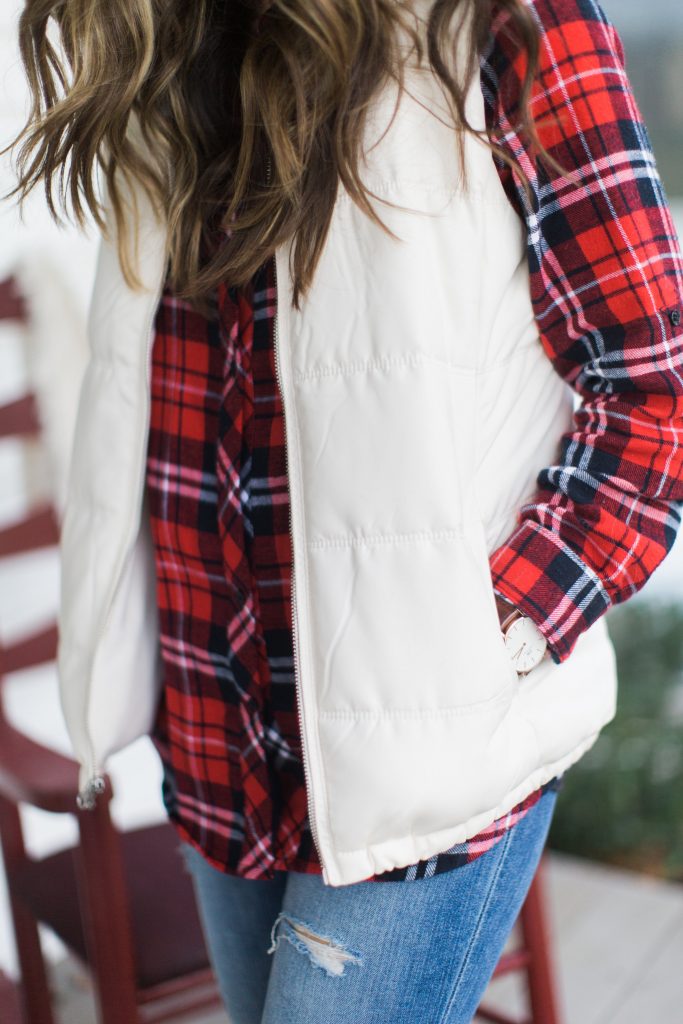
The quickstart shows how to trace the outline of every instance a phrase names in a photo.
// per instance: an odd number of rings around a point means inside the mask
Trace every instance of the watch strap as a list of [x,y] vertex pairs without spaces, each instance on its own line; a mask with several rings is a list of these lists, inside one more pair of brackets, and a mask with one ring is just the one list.
[[512,622],[521,617],[523,617],[523,612],[515,606],[508,615],[503,620],[500,624],[500,627],[504,635],[507,628]]
[[508,598],[496,591],[494,591],[497,599],[498,599],[508,606],[510,610],[501,622],[500,627],[503,633],[509,624],[517,618],[523,616],[523,611]]

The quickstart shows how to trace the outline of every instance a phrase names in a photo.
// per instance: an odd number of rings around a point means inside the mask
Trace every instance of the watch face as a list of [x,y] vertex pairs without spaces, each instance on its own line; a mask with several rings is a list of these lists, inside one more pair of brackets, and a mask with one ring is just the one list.
[[518,672],[528,672],[541,662],[546,649],[547,641],[530,618],[523,616],[512,622],[505,634],[505,644],[513,664]]

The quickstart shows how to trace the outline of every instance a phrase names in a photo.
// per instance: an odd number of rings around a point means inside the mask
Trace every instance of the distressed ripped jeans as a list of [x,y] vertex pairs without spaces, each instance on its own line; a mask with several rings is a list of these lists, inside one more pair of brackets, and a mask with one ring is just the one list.
[[273,880],[251,880],[228,875],[215,868],[187,841],[179,845],[193,880],[208,950],[231,1024],[470,1024],[526,895],[545,844],[557,796],[551,789],[493,848],[463,867],[419,880],[391,882],[362,882],[340,887],[325,886],[320,875],[280,871]]

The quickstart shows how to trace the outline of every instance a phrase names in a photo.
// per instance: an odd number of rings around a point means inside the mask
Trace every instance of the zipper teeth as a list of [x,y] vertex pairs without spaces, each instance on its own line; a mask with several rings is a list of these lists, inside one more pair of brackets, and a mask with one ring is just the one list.
[[[78,808],[91,810],[95,807],[98,795],[104,791],[105,785],[103,772],[94,757],[92,740],[88,732],[87,720],[88,710],[86,706],[84,731],[86,736],[90,755],[87,780],[85,784],[78,792],[76,800]],[[98,644],[105,632],[112,610],[117,589],[123,576],[124,570],[132,556],[134,545],[131,544],[114,572],[114,582],[106,610],[96,636],[94,648],[96,650]],[[151,335],[155,323],[157,310],[165,282],[165,271],[163,272],[161,285],[158,289],[156,301],[154,302],[152,315],[148,318],[146,334],[145,395],[145,402],[149,403],[152,343]],[[144,469],[145,446],[141,444],[138,471],[138,485]]]
[[[298,721],[300,733],[305,782],[309,798],[312,794],[311,774],[305,739],[305,726],[298,654],[298,631],[296,611],[296,585],[294,566],[293,518],[290,492],[290,500],[288,504],[288,516],[290,540],[292,555],[290,595],[292,632],[293,659]],[[278,344],[279,334],[279,299],[277,285],[277,260],[274,252],[273,260],[276,301],[276,308],[274,320],[274,358],[276,377],[282,398],[283,418],[285,414],[279,348]],[[323,862],[320,850],[317,827],[312,801],[308,799],[310,829],[312,838],[321,866]],[[285,463],[287,480],[290,480],[290,465],[286,429],[284,435]],[[267,183],[270,184],[271,170],[271,160],[269,156],[267,167]]]

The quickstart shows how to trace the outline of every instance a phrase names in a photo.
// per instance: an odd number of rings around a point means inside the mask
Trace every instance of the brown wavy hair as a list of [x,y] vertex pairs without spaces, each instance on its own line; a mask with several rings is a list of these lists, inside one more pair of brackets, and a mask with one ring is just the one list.
[[[222,280],[243,287],[278,244],[293,237],[292,266],[295,306],[309,286],[327,234],[339,181],[363,211],[395,238],[374,210],[358,171],[364,119],[370,102],[390,77],[402,88],[405,47],[398,46],[396,29],[401,25],[412,40],[418,61],[424,60],[422,41],[411,16],[411,0],[132,0],[26,0],[19,24],[19,44],[33,102],[26,124],[7,150],[20,143],[17,184],[8,197],[20,192],[20,201],[42,179],[52,217],[59,219],[53,196],[54,178],[59,174],[59,200],[64,211],[70,198],[78,226],[85,227],[87,210],[106,235],[105,207],[98,196],[98,168],[114,214],[122,272],[131,288],[141,285],[129,254],[124,186],[138,180],[167,228],[167,283],[179,296],[205,312],[209,291]],[[488,35],[495,10],[507,12],[510,32],[527,54],[520,108],[520,127],[545,156],[527,107],[539,60],[539,31],[524,0],[434,0],[428,12],[427,57],[452,102],[463,173],[462,132],[474,134],[526,179],[520,167],[487,133],[471,128],[465,113],[466,89]],[[449,57],[454,48],[453,18],[469,15],[468,66],[456,75]],[[219,248],[204,249],[218,228],[226,234]],[[50,21],[58,28],[58,46],[49,39]]]

